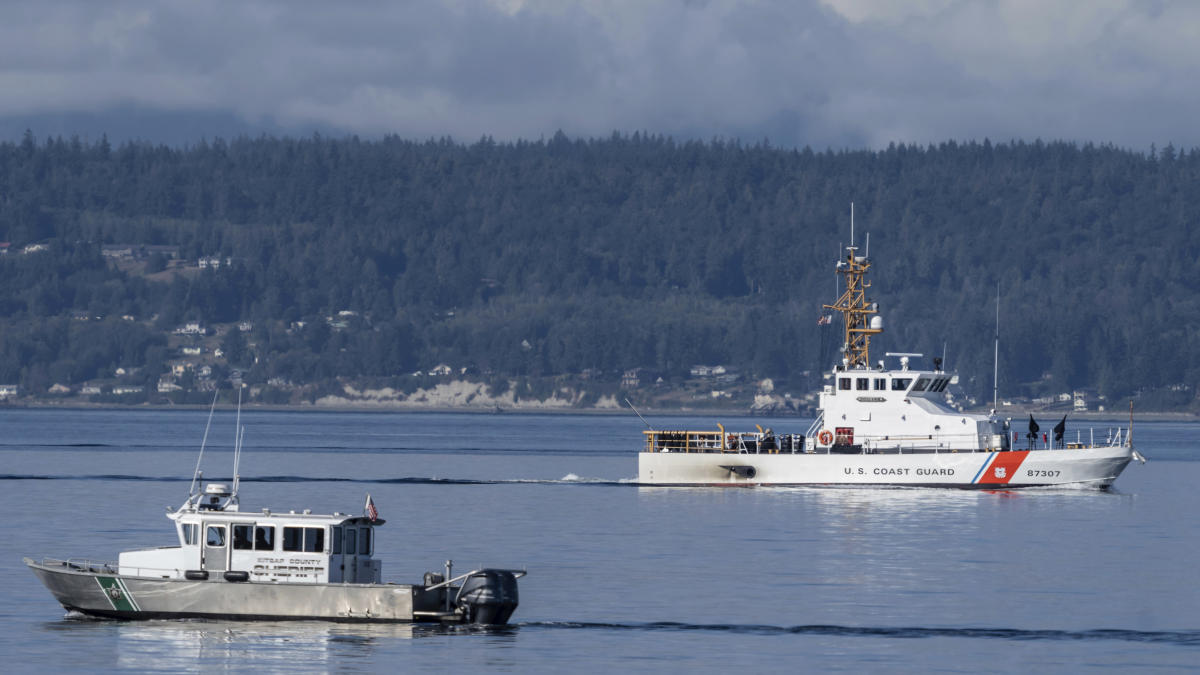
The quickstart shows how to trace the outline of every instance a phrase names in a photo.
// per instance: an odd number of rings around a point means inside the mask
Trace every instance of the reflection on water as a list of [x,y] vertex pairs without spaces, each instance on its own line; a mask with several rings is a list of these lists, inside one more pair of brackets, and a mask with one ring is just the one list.
[[65,620],[43,623],[42,629],[76,643],[89,640],[111,643],[115,640],[117,667],[134,670],[189,670],[208,667],[224,669],[241,665],[274,670],[327,670],[340,659],[365,659],[376,664],[376,656],[394,651],[399,641],[485,638],[490,645],[501,646],[515,642],[517,627],[445,626],[434,624],[356,624],[302,621],[286,622],[242,622],[197,620],[119,621],[91,618],[72,613]]

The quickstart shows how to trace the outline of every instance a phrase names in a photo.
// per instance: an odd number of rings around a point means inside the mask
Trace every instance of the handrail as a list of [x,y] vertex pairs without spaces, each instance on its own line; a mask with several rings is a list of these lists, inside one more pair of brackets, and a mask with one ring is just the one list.
[[[101,573],[135,577],[146,576],[160,576],[164,573],[168,573],[178,576],[182,576],[182,571],[178,568],[161,568],[136,565],[123,565],[118,561],[105,561],[82,558],[59,559],[53,558],[43,558],[37,563],[45,567],[64,567],[74,571],[97,574]],[[132,573],[123,573],[121,569],[132,570]]]
[[[789,454],[805,453],[817,450],[813,433],[823,422],[823,417],[818,417],[810,426],[802,446],[797,441],[802,437],[797,434],[768,434],[760,431],[739,432],[703,430],[647,430],[642,432],[646,439],[644,451],[649,453],[662,452],[707,453],[719,452],[743,454]],[[1001,450],[990,445],[993,435],[973,431],[936,432],[923,434],[885,435],[865,434],[856,429],[855,439],[865,452],[869,450],[934,451],[960,452],[975,451],[989,452]],[[1082,449],[1102,447],[1117,447],[1128,443],[1128,432],[1119,426],[1114,432],[1110,427],[1107,437],[1101,443],[1097,443],[1093,433],[1091,442],[1086,444],[1078,440],[1064,448],[1042,447],[1041,440],[1035,441],[1032,449]],[[775,438],[775,445],[767,450],[762,447],[763,440]],[[1019,443],[1014,439],[1011,449],[1017,450]],[[826,453],[832,452],[831,446],[825,446]]]
[[[425,587],[426,591],[436,590],[443,587],[447,587],[454,583],[486,570],[483,568],[479,568],[459,575],[447,580]],[[527,570],[494,570],[501,571],[512,573],[517,580],[527,575]]]

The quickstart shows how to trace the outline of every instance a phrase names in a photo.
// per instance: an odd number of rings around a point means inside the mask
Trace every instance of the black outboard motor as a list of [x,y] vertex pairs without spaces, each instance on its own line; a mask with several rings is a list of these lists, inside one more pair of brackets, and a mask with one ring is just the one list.
[[503,625],[508,621],[518,605],[517,573],[508,570],[484,569],[472,574],[464,580],[457,596],[456,605],[463,611],[464,622],[488,625]]

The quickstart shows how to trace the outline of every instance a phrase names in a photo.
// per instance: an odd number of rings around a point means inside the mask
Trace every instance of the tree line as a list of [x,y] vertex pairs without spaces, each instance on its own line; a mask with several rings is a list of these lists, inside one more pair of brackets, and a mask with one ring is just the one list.
[[[345,378],[397,383],[411,371],[447,362],[487,377],[556,377],[590,371],[612,379],[631,367],[683,378],[692,365],[722,363],[749,375],[816,386],[813,372],[830,366],[829,336],[815,322],[836,295],[834,261],[849,238],[849,203],[855,202],[857,241],[870,234],[874,288],[888,331],[873,343],[883,349],[945,354],[970,394],[989,398],[995,295],[1000,293],[1002,391],[1031,396],[1091,386],[1107,396],[1152,395],[1161,406],[1191,405],[1200,371],[1200,322],[1199,151],[1170,148],[1140,152],[1104,145],[1046,142],[899,144],[880,150],[779,149],[763,143],[681,141],[645,134],[508,142],[307,137],[217,139],[183,147],[27,135],[19,143],[0,143],[0,240],[11,243],[0,264],[0,382],[18,382],[33,390],[61,381],[81,382],[131,364],[152,373],[169,360],[165,334],[183,321],[254,324],[236,364],[250,381],[334,382]],[[219,268],[172,274],[161,261],[125,270],[100,255],[103,244],[170,245],[187,261],[211,255],[230,262]],[[333,329],[325,319],[344,309],[355,313],[351,325]],[[46,250],[22,254],[23,247],[37,242]]]

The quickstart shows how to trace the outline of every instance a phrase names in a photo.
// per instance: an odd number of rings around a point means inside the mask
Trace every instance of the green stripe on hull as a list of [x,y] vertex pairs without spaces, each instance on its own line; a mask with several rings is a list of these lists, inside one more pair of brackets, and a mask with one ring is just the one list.
[[119,579],[112,577],[97,576],[96,579],[113,609],[118,611],[131,612],[141,611],[126,587]]

